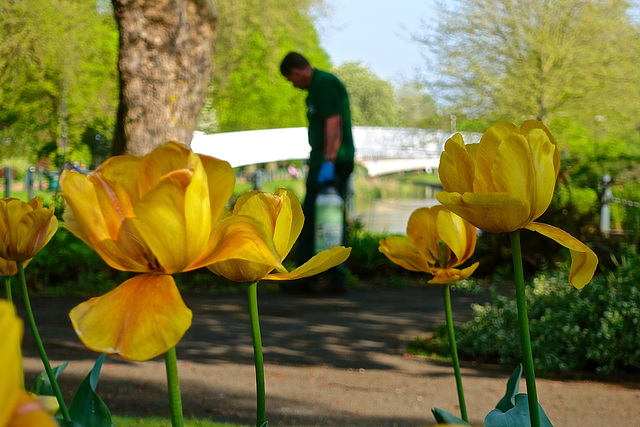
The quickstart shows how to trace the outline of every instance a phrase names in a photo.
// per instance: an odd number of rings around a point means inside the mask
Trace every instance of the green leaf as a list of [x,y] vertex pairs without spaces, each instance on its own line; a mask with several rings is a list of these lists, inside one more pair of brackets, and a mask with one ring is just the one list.
[[[40,396],[55,396],[54,392],[48,377],[44,371],[43,373],[39,374],[32,385],[30,392]],[[67,366],[69,362],[65,362],[65,363],[52,369],[56,380],[60,374]]]
[[100,398],[95,391],[99,378],[101,367],[107,355],[102,354],[97,360],[93,368],[80,385],[74,396],[69,408],[69,412],[72,419],[84,427],[113,427],[114,425],[108,408]]
[[470,425],[465,421],[439,408],[432,408],[432,412],[438,424],[447,424],[466,425]]
[[267,427],[268,423],[266,420],[260,427]]
[[514,371],[510,377],[508,381],[505,395],[501,399],[495,407],[502,412],[506,412],[507,411],[515,406],[515,397],[518,393],[519,385],[521,377],[523,370],[522,364],[519,364]]
[[[505,412],[498,409],[494,409],[485,417],[484,424],[485,427],[525,427],[530,426],[530,419],[527,395],[523,393],[515,395],[515,406]],[[541,406],[539,404],[540,422],[541,427],[553,427],[550,421]]]

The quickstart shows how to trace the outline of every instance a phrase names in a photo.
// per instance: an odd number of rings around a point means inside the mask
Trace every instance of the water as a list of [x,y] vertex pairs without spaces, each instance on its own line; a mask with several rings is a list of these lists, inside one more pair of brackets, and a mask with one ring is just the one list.
[[355,202],[354,211],[354,216],[358,217],[364,225],[366,230],[373,232],[385,232],[383,233],[406,235],[406,230],[407,222],[412,212],[417,209],[423,207],[428,207],[440,204],[437,200],[432,198],[426,199],[389,199],[365,200],[357,198]]

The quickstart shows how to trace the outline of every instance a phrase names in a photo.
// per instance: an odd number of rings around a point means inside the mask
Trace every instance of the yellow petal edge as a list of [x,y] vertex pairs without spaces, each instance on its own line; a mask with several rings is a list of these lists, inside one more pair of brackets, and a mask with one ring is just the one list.
[[173,278],[168,275],[149,274],[136,276],[126,281],[105,295],[88,300],[73,308],[69,314],[73,326],[80,340],[91,350],[110,354],[119,353],[124,360],[145,361],[164,353],[178,343],[191,324],[192,313],[183,302]]
[[525,227],[525,228],[539,233],[555,241],[570,250],[572,260],[569,278],[569,283],[578,289],[582,289],[587,284],[591,281],[598,263],[598,259],[596,254],[582,242],[559,228],[546,224],[533,222]]

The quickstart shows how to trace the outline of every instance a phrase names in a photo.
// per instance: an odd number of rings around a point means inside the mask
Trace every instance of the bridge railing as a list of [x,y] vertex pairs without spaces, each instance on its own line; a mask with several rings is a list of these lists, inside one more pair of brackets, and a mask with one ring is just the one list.
[[[198,132],[194,133],[192,147],[195,152],[208,155],[229,161],[233,167],[272,162],[308,158],[310,149],[307,140],[307,128],[286,128],[252,131],[234,132],[206,135]],[[353,132],[356,155],[356,161],[370,159],[434,159],[439,158],[445,143],[452,133],[448,131],[406,128],[362,127],[354,127]],[[479,141],[481,134],[471,133],[462,133],[466,143]]]

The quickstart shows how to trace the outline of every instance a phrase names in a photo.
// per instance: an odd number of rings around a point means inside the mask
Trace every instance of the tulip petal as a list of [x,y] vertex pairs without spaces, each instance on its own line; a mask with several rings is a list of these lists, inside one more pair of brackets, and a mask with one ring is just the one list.
[[139,194],[141,198],[150,191],[164,179],[168,175],[178,170],[191,171],[195,168],[194,161],[200,162],[199,157],[191,152],[187,146],[174,141],[169,141],[157,147],[152,151],[140,159],[138,170],[138,179],[137,181]]
[[[197,256],[208,241],[212,225],[211,204],[202,202],[210,199],[208,178],[200,157],[192,152],[186,145],[171,141],[155,149],[140,161],[138,186],[139,184],[142,201],[136,205],[136,215],[140,216],[144,210],[145,218],[153,217],[157,220],[165,220],[169,218],[153,211],[161,210],[167,215],[178,214],[170,223],[173,227],[163,234],[179,233],[173,236],[181,241],[177,249],[184,250],[183,261],[174,263],[171,267],[165,263],[166,259],[160,255],[161,264],[173,272],[178,272],[174,268],[185,264],[184,259],[192,259]],[[169,191],[169,197],[175,197],[176,193],[184,193],[173,203],[168,203],[167,197],[163,197],[163,191]],[[189,239],[188,245],[182,243],[185,236]],[[153,251],[158,250],[154,241]],[[214,215],[216,222],[218,213]],[[222,207],[226,200],[221,203]]]
[[114,240],[108,239],[95,243],[93,247],[103,260],[111,267],[122,271],[137,272],[142,273],[160,270],[158,263],[151,251],[140,238],[136,238],[138,233],[131,224],[131,219],[127,219],[122,224],[118,237]]
[[314,256],[308,261],[291,272],[285,273],[276,273],[265,276],[262,280],[291,280],[298,279],[315,275],[325,271],[342,263],[348,258],[351,252],[351,248],[347,248],[340,246],[334,246],[333,248],[322,251]]
[[103,215],[96,191],[95,187],[88,177],[78,172],[71,172],[64,170],[60,179],[62,193],[67,204],[63,217],[66,228],[90,246],[95,248],[95,244],[100,241],[114,238],[117,234],[117,230],[112,230],[113,236],[110,232]]
[[43,209],[41,199],[37,197],[26,203],[18,199],[10,198],[0,200],[0,257],[11,261],[23,261],[31,258],[47,244],[57,229],[58,222],[54,215],[54,205]]
[[396,264],[408,270],[413,271],[431,272],[434,264],[440,264],[426,251],[420,251],[412,240],[399,236],[391,236],[379,241],[379,251]]
[[52,203],[49,209],[39,209],[29,212],[22,217],[18,225],[17,234],[18,238],[17,242],[17,252],[13,259],[22,261],[32,258],[49,242],[57,230],[58,226],[58,221],[54,214],[54,206]]
[[478,149],[476,161],[477,168],[475,192],[479,193],[500,191],[494,186],[492,172],[498,150],[506,138],[513,133],[518,133],[518,127],[513,123],[506,121],[501,121],[492,125],[483,135],[478,145]]
[[21,320],[16,315],[15,307],[10,303],[4,300],[0,300],[0,328],[3,336],[0,342],[0,366],[2,366],[2,379],[0,383],[0,426],[5,426],[10,418],[20,395],[22,376],[20,346],[23,329],[23,325]]
[[284,202],[283,207],[277,220],[274,232],[274,242],[279,255],[283,259],[287,256],[298,238],[304,223],[304,216],[300,202],[294,193],[285,189],[278,189],[275,194],[284,197]]
[[10,234],[15,238],[14,232],[18,229],[19,222],[23,216],[42,206],[38,196],[34,200],[29,203],[25,203],[18,199],[12,198],[4,199],[0,201],[4,207],[3,211],[6,216]]
[[[414,251],[418,251],[417,257],[424,257],[429,264],[440,264],[440,247],[438,243],[439,238],[436,219],[439,212],[445,209],[441,206],[436,206],[429,208],[427,207],[414,210],[410,216],[407,225],[407,237],[415,244]],[[420,271],[427,271],[421,268]]]
[[569,283],[578,289],[582,289],[585,285],[591,281],[598,263],[598,259],[595,253],[582,242],[561,229],[547,224],[537,223],[533,222],[525,227],[525,228],[539,233],[555,241],[570,250],[572,260],[569,278]]
[[440,238],[450,249],[457,258],[447,266],[454,267],[463,263],[474,253],[477,236],[475,228],[470,224],[457,215],[449,211],[442,209],[437,216],[437,231]]
[[480,262],[477,262],[472,265],[466,268],[461,270],[455,269],[440,269],[436,274],[433,279],[429,280],[428,283],[433,284],[445,284],[454,282],[468,278],[477,268]]
[[526,224],[532,221],[544,213],[550,204],[555,186],[555,172],[553,168],[553,156],[555,147],[541,129],[534,129],[526,137],[520,134],[510,134],[498,148],[492,171],[492,178],[497,192],[504,192],[527,200],[529,205],[529,212]]
[[33,206],[14,198],[0,199],[0,257],[9,260],[14,260],[17,250],[16,246],[19,239],[18,229],[18,225],[21,218],[28,213],[33,211]]
[[206,266],[210,271],[217,275],[236,282],[257,282],[274,269],[274,266],[238,259],[233,259],[214,263]]
[[[190,261],[198,256],[203,249],[204,242],[208,240],[209,234],[205,228],[206,236],[202,237],[196,227],[188,227],[186,222],[197,221],[197,211],[194,218],[186,218],[190,213],[186,211],[186,190],[191,181],[191,173],[186,170],[172,172],[145,194],[135,208],[136,218],[131,220],[135,228],[158,261],[162,272],[171,274],[183,271]],[[197,234],[189,234],[188,229]]]
[[520,127],[520,131],[523,135],[527,135],[534,129],[540,129],[545,132],[549,140],[556,148],[553,157],[553,164],[555,171],[555,178],[557,178],[559,172],[561,159],[560,151],[554,138],[552,134],[548,128],[541,122],[536,120],[527,120],[522,123]]
[[457,133],[450,138],[445,144],[445,150],[441,155],[439,167],[439,174],[442,185],[445,191],[462,193],[467,192],[473,192],[473,187],[475,171],[475,164],[465,148],[461,134]]
[[492,193],[498,191],[495,186],[493,180],[492,171],[498,149],[506,138],[511,134],[518,132],[518,128],[514,123],[502,121],[494,124],[483,134],[478,145],[478,151],[476,161],[476,165],[477,169],[474,190],[477,193]]
[[210,199],[208,183],[205,169],[199,161],[199,157],[195,156],[198,160],[195,165],[191,179],[186,189],[184,197],[184,209],[183,214],[185,218],[185,232],[188,240],[187,255],[189,260],[197,258],[208,243],[213,226],[217,221],[217,217],[212,217],[211,210],[211,205],[203,202]]
[[12,276],[17,274],[17,266],[15,261],[5,260],[7,259],[1,258],[0,259],[0,276],[7,277]]
[[531,183],[531,176],[532,170],[530,162],[530,150],[526,138],[519,134],[510,134],[506,138],[498,148],[491,171],[491,176],[495,186],[496,192],[502,192],[526,198],[534,192]]
[[171,276],[165,275],[140,275],[126,281],[105,295],[84,302],[73,308],[69,314],[73,326],[80,340],[91,350],[111,354],[118,353],[126,360],[143,361],[148,360],[162,354],[177,344],[191,324],[192,312],[185,305]]
[[247,198],[243,198],[239,199],[234,208],[234,215],[245,215],[254,218],[265,226],[271,236],[273,237],[277,219],[282,209],[283,201],[283,197],[266,193],[261,191],[250,192],[251,196]]
[[511,232],[526,225],[529,212],[528,204],[525,200],[506,193],[495,193],[477,194],[467,193],[463,194],[442,192],[436,194],[436,199],[450,210],[479,229],[490,232]]
[[[231,267],[222,267],[226,269],[232,267],[235,260],[249,261],[270,267],[269,271],[275,269],[279,271],[286,272],[274,247],[272,238],[263,224],[253,218],[246,216],[234,216],[220,222],[216,227],[212,235],[211,247],[205,252],[206,256],[193,262],[188,269],[194,269],[221,262],[228,262]],[[252,274],[243,280],[235,279],[237,281],[247,281],[256,280]]]
[[[112,193],[112,198],[118,199],[119,208],[122,212],[122,216],[127,217],[133,217],[133,211],[131,206],[139,201],[140,198],[138,186],[138,168],[141,158],[137,156],[127,154],[109,158],[92,174],[88,175],[96,187],[105,186],[109,188]],[[103,209],[107,206],[103,205]]]
[[[111,208],[112,201],[121,202],[123,195],[119,199],[116,193],[97,173],[90,178],[80,173],[64,171],[60,180],[62,193],[67,204],[63,217],[65,227],[91,247],[95,249],[103,260],[111,267],[119,270],[141,272],[149,271],[147,261],[141,254],[150,252],[142,240],[137,235],[137,231],[126,225],[128,220],[120,222],[124,215],[124,211],[114,206],[123,206],[115,204]],[[107,221],[104,217],[105,213],[110,217]]]
[[244,206],[248,200],[257,195],[264,193],[263,191],[259,190],[254,190],[243,193],[239,198],[238,196],[238,198],[234,205],[232,214],[234,215],[238,215],[240,211]]
[[555,145],[549,139],[542,129],[533,129],[527,135],[527,139],[530,145],[532,153],[530,156],[532,163],[532,187],[530,195],[531,203],[531,208],[530,221],[535,220],[545,212],[550,204],[554,193],[557,174],[554,164],[554,157],[557,150]]
[[226,212],[225,206],[229,200],[233,193],[236,181],[235,174],[229,163],[209,156],[198,155],[206,173],[208,184],[210,212],[213,223],[217,222]]
[[[58,427],[58,423],[53,418],[41,404],[40,399],[35,399],[25,391],[21,390],[18,394],[18,398],[15,404],[13,416],[8,425],[10,427],[31,427],[35,426],[40,427]],[[51,399],[55,400],[56,398],[51,395]]]

